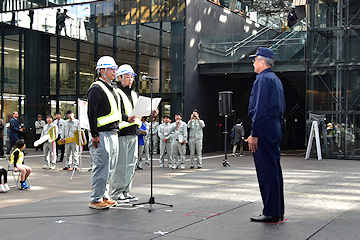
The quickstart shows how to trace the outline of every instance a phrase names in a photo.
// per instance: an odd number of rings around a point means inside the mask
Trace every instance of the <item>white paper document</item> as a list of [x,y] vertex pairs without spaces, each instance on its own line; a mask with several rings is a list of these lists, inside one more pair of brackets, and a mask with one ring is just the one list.
[[158,106],[161,100],[161,98],[153,98],[152,101],[152,109],[151,106],[151,98],[142,96],[139,96],[138,100],[133,110],[130,115],[130,117],[134,116],[138,117],[147,116],[151,115],[151,110],[155,110]]

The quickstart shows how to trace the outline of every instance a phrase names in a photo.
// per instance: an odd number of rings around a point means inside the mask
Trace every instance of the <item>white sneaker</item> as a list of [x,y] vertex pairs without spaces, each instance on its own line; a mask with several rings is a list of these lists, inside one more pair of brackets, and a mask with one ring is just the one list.
[[158,167],[163,168],[164,166],[164,164],[160,164],[160,166]]
[[138,197],[133,196],[128,193],[126,193],[126,199],[130,200],[128,201],[131,202],[138,201]]
[[130,202],[129,199],[126,198],[122,192],[117,200],[118,203],[129,203]]
[[174,164],[172,168],[175,169],[179,168],[178,167],[177,164]]
[[7,183],[5,185],[4,183],[4,188],[8,191],[10,191],[10,188]]
[[172,168],[172,165],[170,164],[167,166],[170,168]]
[[53,170],[57,167],[54,166],[51,166],[50,169]]
[[185,166],[181,166],[181,169],[184,170],[185,170]]
[[234,153],[231,154],[235,157],[236,157],[236,154]]
[[240,154],[240,157],[243,157],[244,155],[245,154]]
[[0,192],[7,192],[7,191],[3,185],[1,183],[0,188]]

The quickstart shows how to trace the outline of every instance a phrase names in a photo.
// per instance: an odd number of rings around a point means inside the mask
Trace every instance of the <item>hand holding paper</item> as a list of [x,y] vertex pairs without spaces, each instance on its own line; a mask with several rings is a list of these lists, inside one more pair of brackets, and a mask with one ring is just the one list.
[[151,111],[157,109],[158,106],[161,100],[161,98],[156,98],[152,99],[152,108],[151,105],[151,99],[147,97],[139,96],[139,98],[133,110],[130,115],[130,117],[135,116],[139,117],[144,116],[148,116],[152,114]]

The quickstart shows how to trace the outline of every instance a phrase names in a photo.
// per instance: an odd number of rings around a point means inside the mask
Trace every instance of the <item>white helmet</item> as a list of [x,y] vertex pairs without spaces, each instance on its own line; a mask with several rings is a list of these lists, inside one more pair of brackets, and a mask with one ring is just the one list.
[[119,75],[120,76],[126,74],[133,74],[133,76],[137,76],[137,75],[134,71],[132,67],[128,64],[124,64],[120,66],[116,72],[116,77],[117,79]]
[[118,67],[114,59],[110,56],[102,56],[98,61],[97,63],[96,70],[100,69],[109,68],[117,69]]

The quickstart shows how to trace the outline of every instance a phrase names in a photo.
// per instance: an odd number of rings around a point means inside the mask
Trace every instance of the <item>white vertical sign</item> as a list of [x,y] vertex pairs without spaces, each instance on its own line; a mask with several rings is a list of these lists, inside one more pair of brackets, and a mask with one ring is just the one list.
[[79,99],[78,98],[78,102],[79,124],[81,129],[90,129],[88,118],[87,112],[88,106],[88,105],[87,101]]

